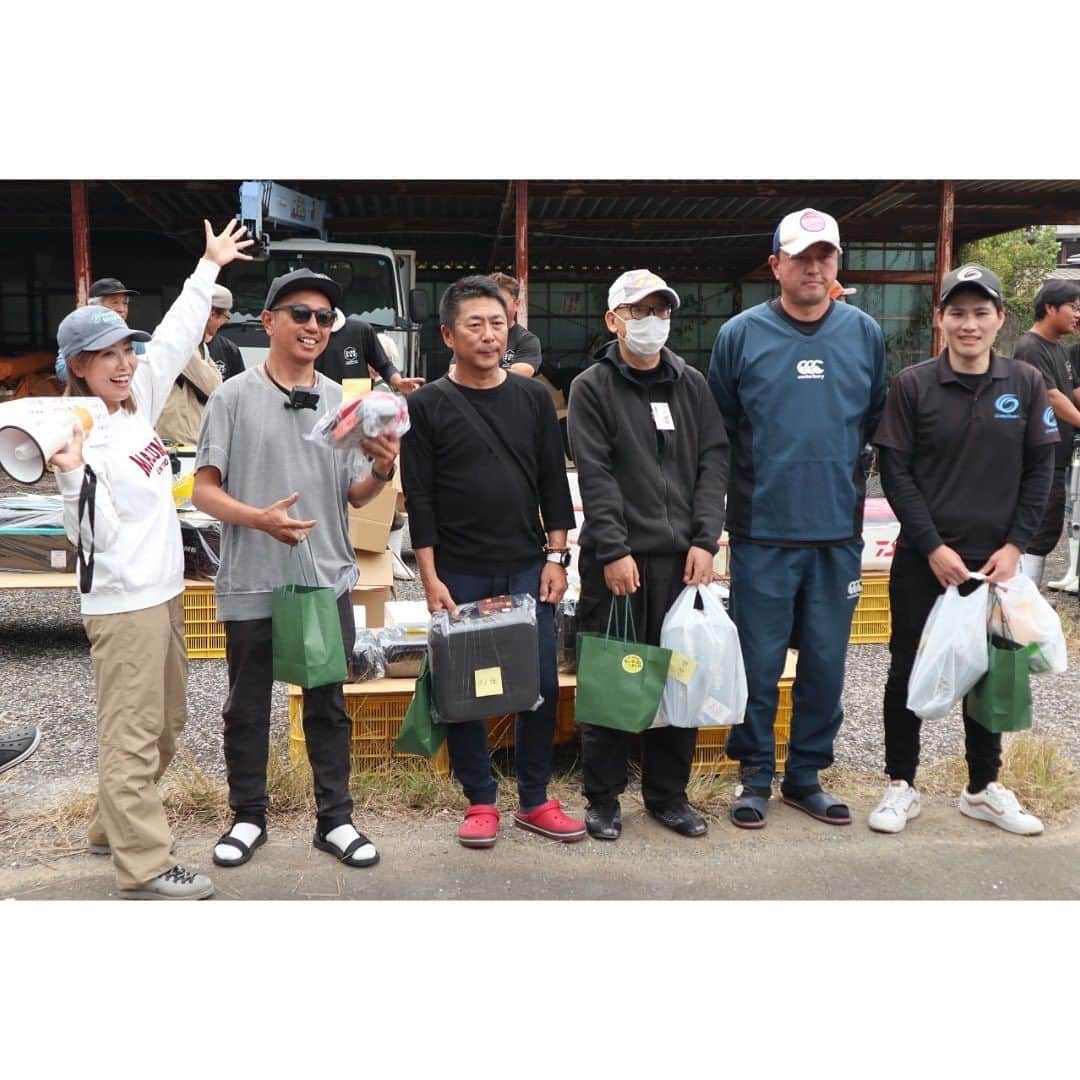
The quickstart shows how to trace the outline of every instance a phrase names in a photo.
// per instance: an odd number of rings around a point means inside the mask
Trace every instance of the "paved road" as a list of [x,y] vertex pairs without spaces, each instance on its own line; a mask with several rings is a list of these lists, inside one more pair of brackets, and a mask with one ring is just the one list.
[[[214,876],[218,899],[513,899],[518,900],[613,899],[1080,899],[1080,820],[1033,838],[1016,837],[963,817],[946,801],[924,803],[923,815],[898,837],[872,834],[864,823],[871,804],[856,806],[856,825],[843,828],[822,825],[785,806],[773,804],[767,829],[752,834],[715,822],[706,838],[692,841],[670,834],[637,808],[626,811],[623,839],[613,844],[590,841],[564,846],[511,828],[505,815],[498,847],[487,851],[465,850],[455,842],[456,815],[418,821],[372,820],[363,823],[380,847],[382,862],[369,870],[350,870],[310,846],[310,836],[275,832],[249,865],[231,870],[215,868],[209,859],[214,833],[188,834],[178,840],[179,859]],[[115,882],[107,859],[81,854],[58,859],[49,865],[31,864],[10,852],[0,853],[0,898],[97,900],[115,898]]]

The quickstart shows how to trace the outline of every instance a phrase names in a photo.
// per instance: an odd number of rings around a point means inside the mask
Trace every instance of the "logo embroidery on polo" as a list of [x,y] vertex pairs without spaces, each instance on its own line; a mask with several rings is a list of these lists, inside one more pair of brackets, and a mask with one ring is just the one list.
[[1047,407],[1043,415],[1043,420],[1045,427],[1057,430],[1058,426],[1054,412],[1052,407]]
[[861,579],[856,579],[848,583],[847,590],[847,595],[849,599],[854,599],[861,596],[863,588]]
[[994,404],[995,410],[994,419],[1016,420],[1020,419],[1019,412],[1021,403],[1019,398],[1014,394],[1003,394],[996,399]]
[[358,352],[356,348],[352,346],[348,346],[343,351],[343,361],[347,364],[355,364],[358,360]]
[[797,362],[796,367],[798,379],[825,379],[824,366],[824,361],[820,359],[805,359]]

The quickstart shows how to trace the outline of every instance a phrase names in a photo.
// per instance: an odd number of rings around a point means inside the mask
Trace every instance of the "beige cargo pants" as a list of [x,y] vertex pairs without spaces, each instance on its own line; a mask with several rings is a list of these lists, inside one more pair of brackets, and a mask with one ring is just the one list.
[[177,740],[186,722],[187,655],[185,646],[183,597],[181,593],[170,601],[139,611],[83,617],[90,643],[96,688],[99,756],[97,802],[88,831],[89,843],[110,845],[119,889],[136,888],[171,868],[177,860],[169,854],[172,840],[157,783],[175,754]]

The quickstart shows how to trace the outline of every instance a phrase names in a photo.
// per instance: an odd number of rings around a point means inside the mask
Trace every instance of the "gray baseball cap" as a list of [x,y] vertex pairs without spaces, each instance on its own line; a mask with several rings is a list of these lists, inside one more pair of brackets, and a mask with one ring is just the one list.
[[973,288],[988,295],[999,310],[1003,307],[1002,285],[997,275],[987,267],[977,264],[968,263],[956,268],[944,275],[939,298],[939,306],[943,308],[952,293],[962,288]]
[[69,360],[83,351],[99,351],[124,340],[148,341],[152,338],[149,333],[130,329],[118,313],[104,306],[90,305],[75,310],[66,316],[59,325],[57,333],[58,347]]
[[322,292],[329,300],[332,307],[340,307],[343,299],[341,287],[329,276],[305,268],[301,268],[274,278],[270,285],[264,306],[264,310],[271,310],[274,305],[292,293],[307,289]]

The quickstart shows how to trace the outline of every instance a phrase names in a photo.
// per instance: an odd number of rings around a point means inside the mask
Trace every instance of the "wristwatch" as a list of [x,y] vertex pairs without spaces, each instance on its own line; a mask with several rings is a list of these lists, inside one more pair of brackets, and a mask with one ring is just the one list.
[[388,474],[384,475],[379,473],[373,463],[371,470],[372,476],[378,481],[384,483],[390,482],[395,477],[397,465],[395,461],[391,467]]
[[565,569],[569,567],[571,562],[570,552],[568,548],[556,549],[545,547],[545,553],[546,561],[552,563],[560,565]]

